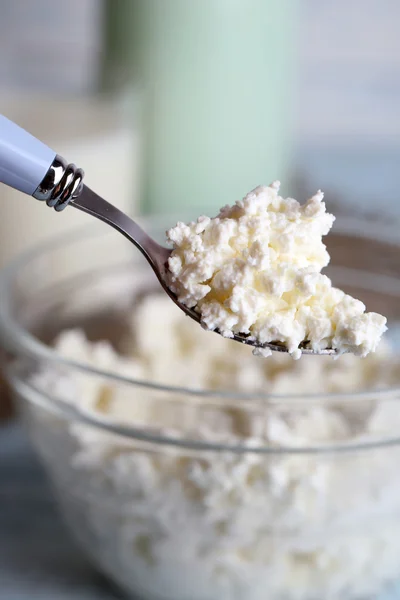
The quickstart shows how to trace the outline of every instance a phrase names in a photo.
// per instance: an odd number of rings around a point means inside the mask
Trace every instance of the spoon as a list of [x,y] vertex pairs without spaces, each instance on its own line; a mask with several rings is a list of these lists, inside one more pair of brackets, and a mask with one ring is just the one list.
[[[120,232],[140,250],[152,268],[165,292],[184,313],[200,324],[201,318],[199,313],[179,302],[178,298],[167,286],[168,259],[173,251],[160,245],[154,240],[133,220],[117,208],[103,199],[83,183],[84,172],[73,164],[69,164],[52,150],[17,125],[0,114],[0,182],[42,201],[59,212],[68,205],[99,219]],[[249,345],[281,352],[287,352],[287,346],[278,342],[261,344],[246,334],[235,333],[231,339]],[[303,354],[334,355],[337,351],[333,349],[324,349],[317,352],[307,347],[307,340],[299,346]]]

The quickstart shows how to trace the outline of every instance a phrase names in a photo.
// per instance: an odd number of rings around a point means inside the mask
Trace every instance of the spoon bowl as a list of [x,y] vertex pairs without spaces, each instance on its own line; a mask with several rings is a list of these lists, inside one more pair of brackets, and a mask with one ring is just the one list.
[[[84,184],[79,191],[79,195],[73,198],[70,205],[106,223],[121,233],[140,250],[152,268],[164,290],[175,304],[188,316],[201,325],[201,315],[196,310],[188,307],[179,301],[177,297],[169,288],[167,284],[168,260],[172,251],[168,248],[160,245],[152,238],[134,221],[124,213],[98,195]],[[257,348],[266,348],[276,352],[288,352],[287,347],[281,342],[260,343],[249,335],[242,333],[233,333],[233,337],[227,338]],[[337,350],[329,348],[316,351],[307,347],[308,342],[304,341],[300,346],[301,354],[316,355],[337,355]],[[219,330],[215,328],[214,333],[222,334]]]

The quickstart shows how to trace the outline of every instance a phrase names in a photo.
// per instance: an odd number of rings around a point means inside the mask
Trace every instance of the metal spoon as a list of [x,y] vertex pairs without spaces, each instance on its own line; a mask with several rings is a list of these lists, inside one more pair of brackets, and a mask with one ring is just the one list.
[[[68,204],[106,223],[121,233],[139,249],[148,261],[164,290],[177,306],[188,316],[200,323],[200,314],[181,303],[167,285],[168,259],[172,251],[160,245],[141,229],[137,223],[117,208],[100,197],[83,183],[84,172],[73,164],[68,164],[63,158],[4,116],[0,115],[0,181],[47,204],[60,213]],[[287,352],[287,347],[280,342],[261,344],[244,334],[236,333],[231,339],[256,347],[267,348],[273,351]],[[337,350],[327,349],[316,352],[307,347],[306,341],[299,346],[303,354],[334,355]]]

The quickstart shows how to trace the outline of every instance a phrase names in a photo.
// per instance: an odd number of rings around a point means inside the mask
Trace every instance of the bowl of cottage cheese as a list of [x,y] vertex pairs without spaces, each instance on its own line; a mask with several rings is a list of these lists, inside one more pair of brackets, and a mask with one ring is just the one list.
[[[398,227],[357,219],[338,219],[326,243],[334,265],[325,271],[334,285],[366,303],[369,311],[387,316],[388,330],[376,350],[364,358],[346,353],[336,359],[328,356],[303,356],[295,362],[289,354],[274,353],[268,358],[253,356],[249,347],[202,329],[161,293],[155,277],[137,251],[127,241],[98,224],[54,240],[18,259],[0,275],[0,334],[9,355],[4,371],[37,452],[45,466],[63,516],[85,554],[130,597],[151,600],[359,600],[397,597],[400,574],[400,389],[400,263]],[[145,228],[162,242],[172,221],[147,220]]]

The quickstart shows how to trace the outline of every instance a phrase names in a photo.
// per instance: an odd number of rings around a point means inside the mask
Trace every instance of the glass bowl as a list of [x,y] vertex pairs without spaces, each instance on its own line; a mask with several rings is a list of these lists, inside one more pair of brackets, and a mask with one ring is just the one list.
[[[230,369],[232,385],[199,387],[198,370],[218,343],[231,352],[231,342],[199,330],[199,335],[208,336],[202,357],[183,375],[191,348],[170,349],[163,336],[163,314],[159,327],[148,326],[148,342],[159,351],[159,364],[169,360],[168,386],[154,378],[145,379],[127,364],[115,371],[108,346],[100,345],[99,360],[90,362],[79,355],[62,356],[50,346],[61,330],[81,327],[92,342],[106,339],[118,349],[140,300],[159,288],[155,278],[139,253],[122,237],[98,223],[37,248],[16,260],[0,275],[0,336],[7,353],[4,363],[5,374],[36,449],[47,470],[62,513],[72,533],[94,564],[132,597],[147,600],[378,600],[395,591],[400,575],[400,368],[397,322],[400,317],[400,259],[397,226],[339,219],[327,242],[334,266],[329,273],[336,284],[365,301],[369,309],[388,315],[392,350],[379,363],[365,363],[362,381],[358,381],[358,358],[342,369],[340,361],[310,357],[297,362],[285,393],[269,393],[268,382],[259,390],[251,372],[255,361],[248,348],[239,360],[217,355],[212,370]],[[162,241],[165,224],[153,219],[144,224],[150,234]],[[281,357],[275,373],[283,372],[291,358]],[[314,366],[318,360],[330,360],[326,373]],[[119,402],[118,414],[106,412],[111,402]],[[86,401],[100,388],[94,405]]]

